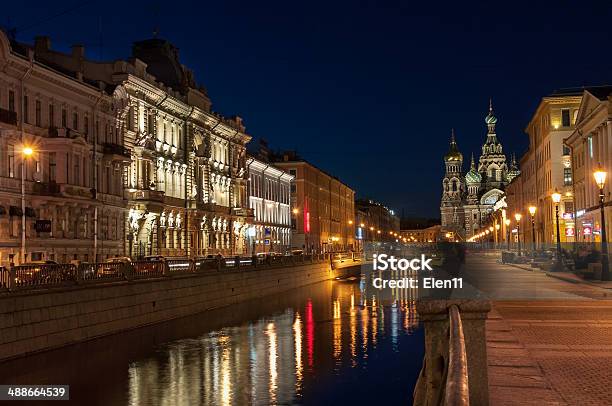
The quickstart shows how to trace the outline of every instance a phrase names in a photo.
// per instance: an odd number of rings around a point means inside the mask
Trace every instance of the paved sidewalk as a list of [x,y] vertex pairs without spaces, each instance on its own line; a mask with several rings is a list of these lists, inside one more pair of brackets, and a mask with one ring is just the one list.
[[587,283],[570,282],[548,276],[542,272],[533,272],[501,264],[494,264],[491,259],[473,260],[476,270],[472,273],[477,276],[483,291],[493,293],[493,309],[487,322],[487,346],[489,370],[490,405],[612,405],[612,303],[610,291]]

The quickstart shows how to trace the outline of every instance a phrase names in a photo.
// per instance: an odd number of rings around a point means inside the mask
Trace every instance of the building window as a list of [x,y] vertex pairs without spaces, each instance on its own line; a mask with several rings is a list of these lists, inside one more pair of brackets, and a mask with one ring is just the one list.
[[80,160],[78,156],[74,156],[74,184],[76,185],[80,185],[80,176],[81,172],[80,167]]
[[49,117],[49,127],[55,127],[54,114],[54,106],[53,104],[49,104],[49,113],[48,111]]
[[567,186],[572,184],[572,169],[570,168],[564,168],[564,185],[566,185]]
[[56,182],[56,154],[55,152],[51,152],[50,154],[49,152],[49,182]]
[[8,97],[8,107],[9,111],[14,112],[15,112],[15,94],[13,90],[9,90]]
[[297,173],[296,169],[289,169],[289,174],[293,176],[296,176],[296,172]]
[[73,118],[72,129],[77,130],[78,130],[78,113],[76,112],[73,113]]
[[589,157],[592,158],[593,158],[593,137],[594,136],[590,135],[588,137],[588,149]]
[[563,145],[563,155],[570,155],[570,149],[567,145]]
[[28,96],[24,96],[23,103],[23,119],[25,123],[29,123],[29,110],[28,105],[29,103]]
[[562,126],[564,127],[568,127],[571,125],[570,122],[570,110],[568,109],[562,109],[561,112]]
[[296,191],[296,186],[293,182],[291,185],[291,193],[295,193]]
[[37,127],[41,127],[41,104],[40,100],[36,100],[35,105],[35,124]]
[[84,133],[87,137],[89,133],[89,121],[88,116],[85,116],[84,119]]
[[62,108],[61,117],[61,124],[62,128],[66,128],[67,124],[67,113],[65,108]]
[[15,177],[15,154],[14,145],[10,144],[7,146],[8,175],[11,179]]

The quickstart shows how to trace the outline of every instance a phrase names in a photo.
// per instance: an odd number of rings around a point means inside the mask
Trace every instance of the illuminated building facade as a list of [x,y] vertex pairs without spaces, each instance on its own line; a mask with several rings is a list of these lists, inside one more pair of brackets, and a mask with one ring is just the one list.
[[[39,66],[26,76],[24,104],[28,106],[30,119],[22,127],[39,137],[42,150],[58,152],[32,161],[33,168],[26,176],[32,179],[27,190],[41,189],[41,194],[58,196],[76,198],[75,203],[61,202],[56,210],[54,205],[31,202],[28,218],[52,218],[52,240],[44,246],[53,247],[59,239],[72,238],[83,241],[68,245],[80,260],[92,260],[91,251],[93,207],[99,206],[98,236],[100,240],[98,260],[117,255],[137,257],[147,255],[192,256],[215,254],[235,255],[247,252],[247,230],[252,218],[252,210],[248,208],[245,144],[251,139],[239,117],[225,118],[211,110],[211,103],[205,89],[196,85],[193,73],[179,63],[177,50],[167,41],[155,39],[134,43],[132,59],[109,62],[95,62],[85,59],[83,46],[75,46],[71,55],[52,50],[48,38],[40,37],[33,48],[36,59],[54,68],[39,78]],[[15,140],[21,136],[21,114],[13,113],[21,103],[20,76],[16,69],[13,80],[7,77],[3,115]],[[17,170],[15,141],[2,147],[13,167],[3,169],[7,178],[15,178]],[[7,40],[3,37],[3,55],[21,66],[23,76],[28,70],[28,56],[11,53]],[[65,255],[52,252],[45,257],[66,261]],[[97,201],[92,200],[90,191],[97,178]],[[16,207],[16,196],[12,196],[6,207]],[[11,180],[9,190],[17,189],[18,180]],[[81,243],[84,251],[74,250]],[[95,158],[97,170],[91,168]]]
[[610,191],[610,180],[612,165],[612,106],[610,102],[612,95],[612,86],[600,86],[581,89],[582,93],[582,99],[576,115],[574,130],[565,142],[570,151],[573,171],[573,190],[576,225],[575,233],[577,241],[594,242],[601,242],[601,219],[599,205],[599,189],[595,182],[593,174],[599,165],[608,172],[608,179],[604,188],[604,200],[607,231],[610,230],[610,222],[612,218]]
[[395,241],[400,230],[400,220],[393,210],[387,207],[382,204],[369,199],[359,199],[355,201],[356,213],[356,237],[364,241]]
[[251,253],[274,252],[284,252],[291,248],[291,239],[292,235],[291,228],[291,187],[294,177],[270,164],[249,156],[247,160],[248,188],[249,207],[254,212],[254,226],[248,228],[248,242]]
[[[116,101],[113,95],[113,89],[85,79],[81,70],[59,66],[46,38],[37,38],[34,47],[11,40],[0,31],[0,108],[0,266],[8,266],[12,255],[16,264],[37,260],[55,260],[63,263],[73,260],[90,261],[123,254],[124,226],[126,219],[126,202],[123,197],[122,174],[130,160],[129,153],[123,149],[124,134],[121,130],[122,123],[115,113]],[[82,47],[76,45],[65,59],[82,60],[84,52]],[[25,256],[20,255],[22,250],[22,215],[25,214]],[[24,163],[24,207],[23,211],[21,195],[22,167]],[[25,147],[31,148],[31,155],[24,154]],[[97,192],[94,200],[93,189]]]
[[273,164],[295,177],[291,191],[292,211],[292,245],[297,248],[303,248],[309,250],[329,252],[350,249],[356,249],[355,238],[355,218],[354,191],[339,180],[304,160],[300,159],[295,152],[287,152],[273,159]]
[[450,147],[444,158],[445,166],[445,175],[442,182],[443,188],[441,203],[441,209],[442,233],[449,233],[461,240],[469,238],[476,234],[479,229],[486,225],[495,206],[503,198],[505,186],[520,173],[514,158],[508,167],[502,145],[497,138],[496,129],[497,119],[490,104],[488,115],[484,118],[487,126],[487,136],[485,142],[482,146],[482,151],[477,164],[472,155],[469,171],[464,176],[463,171],[463,155],[459,149],[453,132],[451,136]]
[[441,240],[442,236],[441,231],[441,225],[434,225],[429,227],[421,229],[415,229],[401,230],[399,234],[400,238],[403,242],[412,243],[433,243]]

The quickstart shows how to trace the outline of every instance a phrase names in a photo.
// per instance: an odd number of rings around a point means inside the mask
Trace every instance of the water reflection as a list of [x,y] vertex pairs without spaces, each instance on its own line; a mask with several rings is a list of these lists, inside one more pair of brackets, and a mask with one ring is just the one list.
[[[48,357],[68,360],[64,368],[50,366],[35,373],[17,373],[12,381],[43,383],[48,374],[55,373],[62,377],[55,383],[71,383],[71,394],[88,404],[155,406],[204,404],[209,405],[284,404],[359,403],[385,398],[385,404],[407,403],[422,362],[423,344],[415,309],[416,291],[408,289],[381,291],[372,288],[369,275],[356,282],[326,282],[269,299],[224,310],[216,316],[212,314],[199,316],[214,319],[203,322],[193,318],[148,330],[157,335],[164,328],[176,331],[187,330],[179,337],[166,337],[147,345],[142,336],[132,335],[116,348],[114,356],[91,360],[84,369],[75,358],[79,356],[74,349],[61,350]],[[80,393],[78,389],[99,369],[108,371],[112,376],[99,377],[102,388]],[[104,344],[88,344],[90,353],[98,346]],[[27,370],[27,359],[18,365]],[[74,368],[75,374],[67,373],[66,368]]]

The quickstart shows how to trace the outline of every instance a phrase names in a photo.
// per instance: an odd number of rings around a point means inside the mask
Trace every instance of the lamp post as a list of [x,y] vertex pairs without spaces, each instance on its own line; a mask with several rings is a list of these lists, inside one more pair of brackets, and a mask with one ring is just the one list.
[[21,259],[20,263],[26,262],[26,215],[25,192],[26,163],[27,158],[31,156],[34,152],[32,148],[25,145],[22,149],[23,160],[21,166],[21,204],[22,214],[21,247]]
[[509,219],[505,219],[504,221],[506,228],[507,249],[509,252],[510,248],[510,226],[511,220]]
[[561,248],[560,237],[559,214],[559,204],[561,200],[561,195],[556,189],[551,196],[552,200],[555,204],[555,209],[556,231],[556,246],[557,244],[556,253],[556,261],[554,265],[554,270],[560,271],[562,267],[561,258]]
[[520,231],[520,221],[522,217],[523,216],[519,213],[516,213],[515,215],[515,219],[517,223],[517,236],[518,252],[518,256],[521,256],[521,250]]
[[501,239],[501,238],[499,235],[499,231],[501,227],[500,224],[495,224],[495,226],[494,226],[496,231],[495,233],[495,237],[496,249],[499,249],[500,245],[499,243]]
[[599,187],[599,192],[601,220],[601,234],[602,256],[602,280],[606,280],[606,281],[610,279],[608,258],[608,252],[606,230],[604,211],[604,188],[607,176],[607,172],[600,166],[593,174],[598,187]]
[[535,225],[535,218],[536,210],[537,210],[536,206],[530,206],[528,209],[531,217],[532,235],[532,244],[533,256],[535,257],[536,250],[536,246]]

